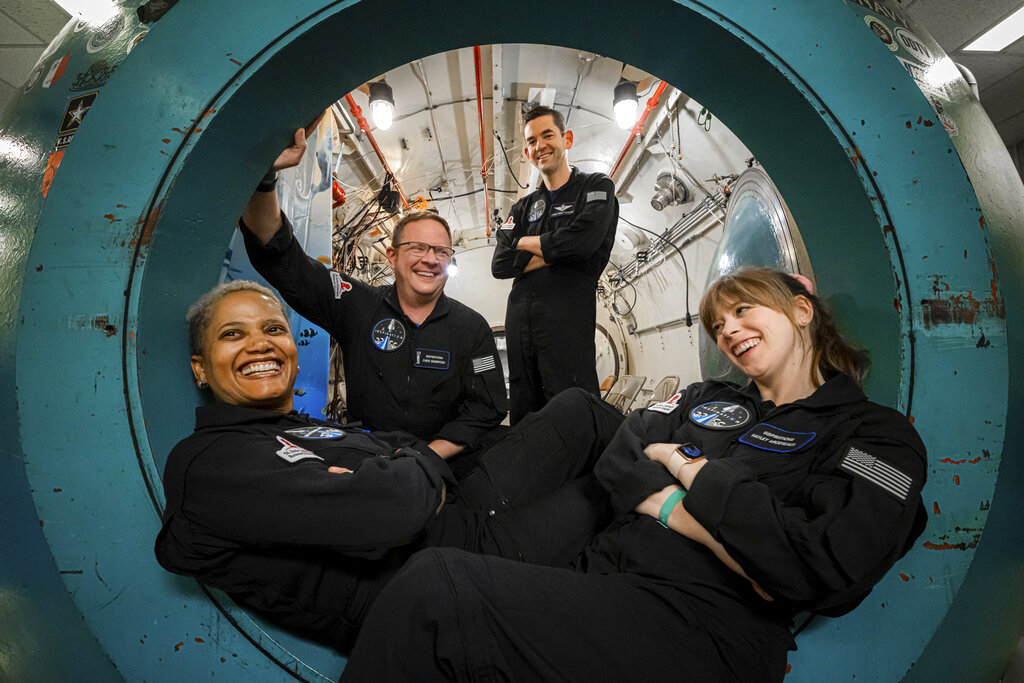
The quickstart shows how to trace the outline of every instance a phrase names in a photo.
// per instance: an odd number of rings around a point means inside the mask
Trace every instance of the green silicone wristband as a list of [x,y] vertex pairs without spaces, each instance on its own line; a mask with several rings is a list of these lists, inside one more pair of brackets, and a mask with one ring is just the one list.
[[680,503],[687,493],[682,489],[677,489],[666,499],[659,512],[658,521],[663,527],[668,528],[668,521],[670,516],[676,505]]

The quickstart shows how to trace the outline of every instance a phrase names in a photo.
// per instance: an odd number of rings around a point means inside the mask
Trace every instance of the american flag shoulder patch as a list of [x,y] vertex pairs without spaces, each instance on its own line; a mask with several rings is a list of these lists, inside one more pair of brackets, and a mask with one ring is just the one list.
[[472,359],[473,374],[480,374],[495,369],[496,367],[495,357],[492,355],[488,355],[475,358]]
[[899,469],[851,445],[838,467],[851,474],[862,478],[873,484],[899,500],[905,502],[909,494],[912,483],[912,478]]

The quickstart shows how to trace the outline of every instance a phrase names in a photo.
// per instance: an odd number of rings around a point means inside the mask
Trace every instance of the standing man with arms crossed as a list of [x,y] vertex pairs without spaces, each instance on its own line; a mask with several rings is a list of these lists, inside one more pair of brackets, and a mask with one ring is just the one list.
[[569,166],[566,153],[573,145],[573,132],[566,130],[561,112],[539,105],[525,114],[525,156],[540,171],[543,186],[514,204],[508,219],[497,232],[491,274],[498,279],[515,278],[507,304],[506,321],[511,401],[511,421],[513,425],[528,413],[541,408],[557,393],[569,387],[580,387],[597,395],[600,391],[595,364],[596,285],[611,252],[618,216],[618,206],[612,181],[603,173],[587,174]]
[[375,288],[330,270],[304,253],[294,238],[291,226],[281,210],[274,187],[276,171],[298,165],[306,148],[305,133],[299,128],[292,145],[282,153],[245,208],[239,223],[251,263],[299,314],[327,330],[343,349],[349,416],[371,430],[406,431],[428,442],[431,449],[443,458],[476,449],[482,437],[500,424],[507,411],[503,374],[491,331],[481,314],[443,295],[453,253],[449,225],[440,215],[427,211],[411,211],[399,220],[386,254],[394,273],[394,285]]

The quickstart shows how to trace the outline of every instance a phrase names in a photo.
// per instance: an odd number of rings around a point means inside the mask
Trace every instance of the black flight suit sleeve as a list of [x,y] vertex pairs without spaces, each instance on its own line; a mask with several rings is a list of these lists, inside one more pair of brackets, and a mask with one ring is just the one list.
[[919,496],[926,477],[925,447],[904,417],[892,411],[890,415],[861,426],[827,461],[838,464],[853,448],[878,460],[887,474],[897,469],[909,484],[905,496],[895,495],[861,476],[852,475],[838,468],[808,473],[796,500],[781,501],[742,464],[728,459],[709,460],[696,477],[682,504],[726,549],[752,579],[777,600],[782,600],[797,608],[835,616],[851,609],[906,551],[922,530],[926,515]]
[[646,409],[634,411],[627,417],[602,455],[594,470],[596,476],[604,488],[610,493],[614,511],[618,516],[632,511],[648,497],[670,485],[679,483],[662,464],[647,457],[643,450],[651,443],[674,443],[673,435],[686,411],[684,406],[692,404],[701,384],[690,385],[678,402],[679,408],[667,414]]
[[270,451],[240,453],[222,439],[193,460],[186,474],[183,513],[206,533],[245,544],[260,546],[303,546],[324,547],[370,559],[381,556],[389,549],[412,542],[434,520],[443,490],[442,469],[430,461],[436,455],[423,455],[408,447],[389,455],[380,455],[359,461],[352,473],[329,473],[327,463],[312,456],[290,464]]
[[[528,195],[527,202],[521,201],[512,206],[509,216],[509,220],[497,230],[495,235],[496,243],[491,265],[492,276],[498,279],[507,279],[517,277],[522,274],[525,267],[532,256],[529,252],[516,250],[515,245],[519,237],[527,234],[526,209],[533,195]],[[507,227],[510,221],[513,227]]]
[[[321,263],[305,254],[295,239],[290,222],[282,211],[282,227],[265,246],[240,219],[239,225],[250,261],[256,270],[274,287],[278,290],[289,306],[312,323],[326,330],[335,330],[342,327],[346,304],[351,303],[352,297],[335,297],[330,271]],[[354,287],[363,284],[345,280]]]
[[617,201],[614,195],[614,183],[606,176],[600,176],[598,181],[583,190],[586,195],[583,207],[570,223],[540,236],[541,252],[546,263],[550,265],[571,264],[587,259],[600,247],[610,230],[614,229],[613,222],[617,214]]
[[[474,335],[475,342],[468,357],[462,359],[463,366],[459,369],[463,376],[462,380],[465,392],[456,417],[441,427],[435,437],[463,445],[470,449],[475,448],[483,435],[500,424],[509,410],[502,367],[492,332],[482,317],[474,314],[480,324]],[[479,373],[474,372],[474,363],[485,364],[490,358],[494,367]]]

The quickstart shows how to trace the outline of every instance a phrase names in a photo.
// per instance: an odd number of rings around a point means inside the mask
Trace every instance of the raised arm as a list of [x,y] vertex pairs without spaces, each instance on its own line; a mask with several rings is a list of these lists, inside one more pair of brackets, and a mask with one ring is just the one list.
[[262,244],[266,244],[278,231],[282,224],[280,207],[274,185],[278,171],[296,166],[300,163],[307,147],[305,130],[301,128],[295,132],[292,144],[282,151],[261,183],[259,188],[251,197],[242,213],[242,219],[247,228],[259,239]]

